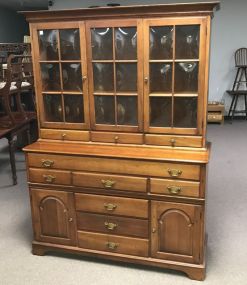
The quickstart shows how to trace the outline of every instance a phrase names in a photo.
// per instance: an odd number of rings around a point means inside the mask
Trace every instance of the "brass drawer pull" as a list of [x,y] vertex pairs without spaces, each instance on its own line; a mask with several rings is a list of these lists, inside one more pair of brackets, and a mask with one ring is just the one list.
[[46,160],[44,159],[40,162],[42,162],[42,166],[46,168],[49,168],[53,166],[54,165],[54,161],[52,160]]
[[170,176],[174,177],[178,177],[182,174],[182,170],[174,169],[168,169],[168,172]]
[[175,186],[168,186],[167,188],[170,193],[170,194],[174,194],[175,195],[180,193],[182,189],[181,187]]
[[106,221],[104,224],[107,229],[110,230],[114,230],[118,225],[114,223],[108,222]]
[[102,183],[105,188],[112,188],[113,186],[116,182],[112,180],[101,180]]
[[120,245],[117,243],[111,242],[107,242],[106,245],[109,249],[114,250]]
[[45,182],[52,183],[55,181],[56,177],[51,175],[43,175]]
[[174,139],[170,139],[171,146],[174,147],[176,142],[176,140]]
[[117,205],[110,203],[105,203],[104,206],[107,211],[114,211],[117,207]]

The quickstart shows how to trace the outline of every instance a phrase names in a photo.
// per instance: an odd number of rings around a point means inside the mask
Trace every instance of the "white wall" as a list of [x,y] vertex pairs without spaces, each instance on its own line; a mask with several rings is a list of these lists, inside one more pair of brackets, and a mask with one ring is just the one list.
[[[235,75],[234,58],[234,54],[235,50],[241,47],[247,47],[247,0],[221,0],[221,6],[220,10],[216,12],[212,22],[211,52],[210,67],[209,96],[209,100],[224,100],[226,105],[226,109],[229,109],[230,97],[224,91],[228,89],[231,89]],[[102,0],[55,0],[52,9],[64,9],[86,7],[93,5],[106,5],[106,3],[113,2],[119,3],[122,5],[149,4],[184,2],[205,2],[201,0],[202,1],[194,0],[118,0],[110,1]]]
[[17,14],[17,12],[6,8],[0,7],[0,43],[22,42],[23,42],[23,38],[24,34],[28,34],[28,25],[25,20],[24,16]]

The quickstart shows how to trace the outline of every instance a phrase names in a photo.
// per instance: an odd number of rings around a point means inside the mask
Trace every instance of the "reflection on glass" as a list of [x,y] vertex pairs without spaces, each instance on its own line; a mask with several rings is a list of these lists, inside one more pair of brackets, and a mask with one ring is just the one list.
[[196,62],[182,62],[180,63],[176,63],[175,68],[175,92],[197,92],[198,90],[198,63]]
[[51,95],[46,94],[43,99],[44,101],[45,120],[49,122],[62,122],[63,120],[63,111],[62,106],[61,95],[57,95],[53,94]]
[[81,65],[77,63],[62,63],[62,67],[63,85],[63,89],[65,90],[78,91],[82,91],[82,80]]
[[170,97],[150,97],[150,126],[155,127],[169,127],[171,126],[172,108],[172,98]]
[[58,31],[56,30],[39,30],[38,32],[39,44],[40,56],[40,60],[58,60]]
[[172,59],[173,55],[173,26],[161,26],[159,27],[150,27],[150,34],[149,38],[150,44],[150,59]]
[[120,125],[137,125],[137,96],[118,96],[117,99],[117,124]]
[[175,97],[174,100],[174,127],[187,128],[196,128],[197,126],[197,97],[188,98],[182,97]]
[[96,124],[109,124],[114,125],[115,123],[115,109],[114,96],[94,96],[95,100],[95,114]]
[[137,89],[137,67],[136,63],[126,63],[128,64],[123,63],[119,64],[116,64],[116,85],[117,91],[136,91]]
[[84,111],[83,100],[83,96],[79,95],[64,95],[64,100],[65,116],[65,120],[66,122],[77,123],[83,123],[84,121],[84,114],[83,109]]
[[176,59],[198,59],[199,57],[199,44],[200,30],[200,26],[198,25],[189,25],[185,26],[176,26],[176,49],[175,53],[176,55]]
[[172,64],[170,63],[150,63],[150,92],[171,92],[172,90]]
[[137,58],[137,29],[133,27],[127,27],[121,28],[123,27],[119,28],[115,28],[115,43],[116,59],[121,60],[136,60]]
[[41,71],[42,83],[42,87],[43,91],[60,91],[61,89],[60,83],[59,64],[55,63],[41,63]]
[[112,29],[110,28],[95,28],[91,29],[92,49],[92,58],[95,60],[100,59],[98,60],[109,59],[113,59],[113,42]]
[[113,79],[113,64],[109,63],[94,63],[93,66],[94,87],[94,90],[99,92],[100,91],[112,91],[114,90]]
[[61,59],[63,60],[73,60],[80,59],[80,40],[79,29],[65,29],[59,31],[60,35],[60,39]]

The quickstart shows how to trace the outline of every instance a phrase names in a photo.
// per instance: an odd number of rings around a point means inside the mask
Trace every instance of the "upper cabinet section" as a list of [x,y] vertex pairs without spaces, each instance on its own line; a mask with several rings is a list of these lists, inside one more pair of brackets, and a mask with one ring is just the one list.
[[38,48],[35,52],[37,53],[38,63],[37,69],[39,70],[40,78],[40,84],[38,84],[39,100],[40,108],[41,126],[46,127],[82,129],[88,128],[88,105],[87,68],[86,59],[85,36],[85,29],[83,23],[77,24],[76,23],[66,24],[53,23],[49,24],[38,25],[37,29],[34,33],[35,38],[37,38],[37,44]]
[[[31,24],[35,79],[40,127],[50,134],[56,129],[67,130],[80,141],[80,133],[88,133],[87,140],[110,142],[117,142],[164,145],[181,146],[195,146],[192,141],[196,140],[196,146],[205,146],[208,81],[209,43],[210,35],[210,17],[218,3],[204,3],[155,5],[86,9],[66,11],[26,12],[27,17]],[[83,131],[73,133],[74,129]],[[128,138],[135,138],[134,142]]]
[[144,20],[144,42],[145,62],[144,66],[145,96],[145,113],[146,117],[145,124],[145,131],[153,133],[163,133],[200,135],[202,131],[202,117],[203,99],[205,95],[205,72],[202,68],[205,64],[205,46],[206,42],[205,25],[200,18],[196,19],[185,19],[181,19],[148,20]]
[[92,128],[96,130],[140,131],[142,122],[142,84],[143,78],[142,55],[142,30],[141,21],[133,20],[127,21],[109,21],[103,22],[101,21],[87,22],[88,48],[88,67],[90,80],[89,87],[91,124]]

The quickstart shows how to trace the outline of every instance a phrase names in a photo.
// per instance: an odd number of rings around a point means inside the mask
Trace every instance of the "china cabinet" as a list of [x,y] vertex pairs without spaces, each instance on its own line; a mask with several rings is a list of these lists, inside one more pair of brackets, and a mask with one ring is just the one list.
[[33,254],[42,255],[49,251],[64,251],[114,260],[173,269],[183,271],[192,279],[203,280],[205,276],[205,210],[206,166],[209,160],[210,144],[206,142],[208,71],[211,17],[218,2],[201,3],[115,7],[71,10],[24,12],[30,25],[39,121],[39,141],[25,148],[27,164],[34,234]]

